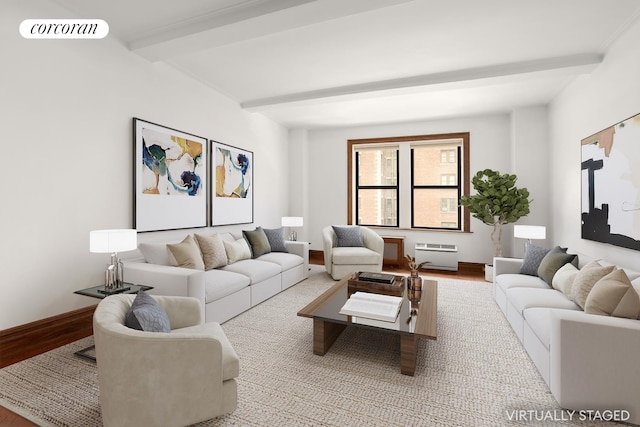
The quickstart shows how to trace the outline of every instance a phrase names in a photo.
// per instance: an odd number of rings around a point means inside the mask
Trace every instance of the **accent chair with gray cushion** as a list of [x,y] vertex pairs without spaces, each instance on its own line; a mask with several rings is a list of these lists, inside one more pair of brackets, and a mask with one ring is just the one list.
[[324,266],[334,280],[339,280],[351,273],[360,271],[373,272],[381,272],[384,252],[384,241],[377,233],[367,227],[359,226],[328,226],[323,229]]
[[237,386],[235,378],[239,375],[239,358],[218,323],[204,323],[200,301],[193,297],[151,296],[159,305],[150,318],[159,318],[158,311],[166,313],[170,326],[170,332],[152,332],[148,329],[159,322],[144,323],[144,315],[138,314],[143,331],[125,326],[128,313],[136,295],[112,295],[101,301],[94,312],[93,322],[102,418],[104,426],[183,426],[207,420],[234,411],[237,406]]

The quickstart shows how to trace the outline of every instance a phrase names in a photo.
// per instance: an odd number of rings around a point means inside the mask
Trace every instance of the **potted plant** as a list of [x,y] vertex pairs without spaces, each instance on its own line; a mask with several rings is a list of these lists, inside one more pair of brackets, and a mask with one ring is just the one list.
[[463,196],[460,200],[460,204],[468,209],[473,217],[493,227],[491,237],[494,247],[494,256],[502,256],[501,238],[504,224],[513,223],[530,213],[529,206],[531,202],[527,188],[519,188],[515,186],[517,179],[515,174],[504,174],[490,169],[486,169],[477,172],[472,179],[472,184],[477,193],[470,196]]

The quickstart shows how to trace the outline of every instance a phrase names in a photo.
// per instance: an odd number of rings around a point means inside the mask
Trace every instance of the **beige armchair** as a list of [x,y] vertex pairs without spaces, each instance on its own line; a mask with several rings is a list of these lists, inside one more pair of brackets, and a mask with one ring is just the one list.
[[136,295],[113,295],[102,300],[95,310],[93,324],[99,384],[102,418],[104,426],[183,426],[210,419],[234,411],[237,405],[237,387],[235,379],[239,373],[239,358],[218,323],[204,323],[200,303],[196,298],[187,297],[153,296],[167,313],[172,329],[171,333],[147,332],[130,329],[124,325],[126,314]]
[[334,280],[339,280],[351,273],[359,271],[376,272],[381,272],[383,259],[384,247],[384,241],[377,233],[366,227],[361,226],[360,229],[361,236],[364,246],[360,247],[337,247],[337,236],[332,226],[328,226],[323,229],[323,237],[324,259],[326,271],[332,276]]

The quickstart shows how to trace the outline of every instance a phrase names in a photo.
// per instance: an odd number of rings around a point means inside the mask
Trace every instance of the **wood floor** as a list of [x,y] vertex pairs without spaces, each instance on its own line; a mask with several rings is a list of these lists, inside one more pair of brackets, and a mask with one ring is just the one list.
[[[459,270],[455,272],[435,270],[422,270],[421,274],[432,276],[447,277],[455,278],[465,280],[484,280],[484,274],[482,270],[482,265],[460,263]],[[37,425],[5,408],[0,405],[0,427],[16,427],[37,426]],[[383,270],[400,274],[409,274],[409,269],[401,267],[385,266]],[[322,259],[312,253],[310,256],[310,263],[322,265]],[[69,343],[61,343],[60,346],[64,345]],[[44,352],[50,349],[43,349]]]

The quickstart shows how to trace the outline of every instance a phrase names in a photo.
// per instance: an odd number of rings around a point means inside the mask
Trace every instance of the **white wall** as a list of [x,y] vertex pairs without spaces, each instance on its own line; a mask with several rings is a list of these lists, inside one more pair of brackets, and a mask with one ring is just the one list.
[[[74,290],[100,284],[109,255],[88,253],[89,230],[131,227],[133,214],[132,191],[132,116],[254,151],[255,210],[254,223],[268,227],[279,226],[281,216],[288,214],[288,131],[260,115],[245,112],[233,101],[164,65],[150,63],[132,53],[111,36],[101,40],[24,40],[17,30],[22,19],[48,17],[74,17],[53,3],[45,0],[23,1],[11,0],[3,2],[0,18],[0,46],[3,57],[2,74],[0,79],[3,165],[0,173],[4,189],[0,222],[2,277],[0,281],[0,330],[97,303],[94,299],[73,294]],[[163,233],[144,233],[139,240],[159,239]],[[164,233],[179,238],[187,231]],[[223,228],[250,229],[248,225]]]
[[549,116],[550,130],[551,207],[550,212],[553,225],[553,242],[573,248],[594,257],[610,259],[624,266],[639,268],[640,252],[596,242],[581,239],[581,154],[580,143],[582,139],[640,112],[640,43],[640,21],[636,21],[609,49],[602,64],[591,74],[573,82],[551,103]]
[[[308,132],[307,140],[301,142],[307,144],[308,156],[306,171],[308,182],[308,216],[305,220],[306,239],[311,242],[311,249],[322,250],[322,240],[321,231],[324,226],[347,224],[347,140],[352,139],[459,132],[470,132],[470,168],[472,173],[481,168],[490,168],[506,172],[510,170],[510,117],[502,114],[425,122],[372,126],[325,130],[312,130]],[[472,218],[471,223],[471,233],[377,229],[380,234],[405,236],[405,253],[413,253],[414,244],[418,242],[443,243],[452,243],[458,245],[460,261],[488,263],[493,257],[493,247],[490,240],[491,228]],[[511,251],[510,228],[508,228],[503,250],[507,253]],[[299,194],[293,194],[292,198],[303,197]]]

